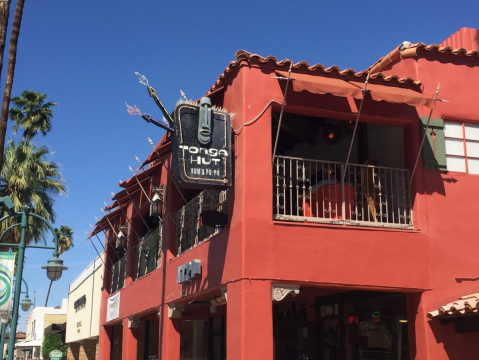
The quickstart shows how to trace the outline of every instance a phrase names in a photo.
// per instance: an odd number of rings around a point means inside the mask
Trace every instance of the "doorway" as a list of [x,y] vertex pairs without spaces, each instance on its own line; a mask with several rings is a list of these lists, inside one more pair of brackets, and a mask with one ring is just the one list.
[[123,328],[122,324],[118,324],[111,327],[111,343],[110,356],[110,360],[121,360],[122,358],[122,346]]
[[409,360],[409,352],[408,331],[405,304],[405,296],[401,293],[389,293],[358,291],[353,291],[326,297],[317,298],[316,304],[317,314],[317,332],[318,338],[317,358],[323,360]]
[[212,317],[208,319],[188,320],[181,320],[180,349],[180,357],[183,359],[208,360],[226,360],[226,315]]

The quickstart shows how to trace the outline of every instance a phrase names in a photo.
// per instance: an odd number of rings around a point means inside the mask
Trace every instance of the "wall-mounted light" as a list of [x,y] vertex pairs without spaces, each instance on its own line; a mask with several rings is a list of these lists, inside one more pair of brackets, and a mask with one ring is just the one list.
[[126,237],[121,230],[120,230],[117,235],[116,246],[116,248],[122,247],[125,248],[126,246]]
[[157,193],[155,193],[150,203],[150,216],[161,216],[162,214],[162,200],[161,196]]

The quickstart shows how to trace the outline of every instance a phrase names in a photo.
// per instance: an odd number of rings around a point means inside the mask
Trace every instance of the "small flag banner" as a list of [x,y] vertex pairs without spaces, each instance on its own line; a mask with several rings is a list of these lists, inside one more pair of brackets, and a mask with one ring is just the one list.
[[120,299],[120,294],[118,291],[118,293],[108,298],[107,315],[106,322],[110,321],[115,319],[119,317]]
[[13,278],[15,259],[15,253],[11,252],[0,252],[0,323],[7,323],[9,320],[11,305],[12,292],[13,284]]

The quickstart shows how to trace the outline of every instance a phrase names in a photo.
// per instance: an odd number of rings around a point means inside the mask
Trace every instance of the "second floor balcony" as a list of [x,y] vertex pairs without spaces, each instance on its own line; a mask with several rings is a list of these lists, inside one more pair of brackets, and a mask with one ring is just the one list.
[[212,227],[202,224],[201,217],[202,212],[208,210],[215,210],[220,213],[227,215],[227,190],[204,190],[174,214],[174,218],[176,229],[176,239],[178,255],[195,246],[201,242],[220,232],[223,229],[220,227]]
[[413,229],[411,195],[409,170],[372,165],[345,164],[337,162],[315,160],[282,156],[276,156],[273,168],[273,191],[274,220],[312,222],[380,227]]

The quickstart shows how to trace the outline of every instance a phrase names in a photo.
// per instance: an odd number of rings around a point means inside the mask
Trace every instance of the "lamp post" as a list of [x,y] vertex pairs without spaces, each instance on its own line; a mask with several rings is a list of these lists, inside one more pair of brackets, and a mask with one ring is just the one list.
[[[28,286],[27,282],[23,279],[22,280],[25,285],[26,289],[26,291],[20,293],[26,293],[25,297],[20,303],[22,310],[27,311],[29,311],[32,303],[30,299],[29,298]],[[1,353],[0,354],[3,359],[3,353],[6,330],[8,323],[2,323],[1,327],[0,348]]]
[[[21,222],[10,226],[0,235],[0,241],[8,230],[16,226],[21,226],[21,238],[19,244],[0,243],[0,246],[15,247],[19,249],[18,254],[16,278],[16,284],[21,283],[23,272],[24,253],[26,248],[37,248],[50,249],[54,250],[52,257],[42,269],[47,269],[47,277],[53,281],[58,280],[61,276],[63,270],[67,270],[62,261],[59,257],[57,236],[55,230],[49,222],[40,216],[34,213],[30,213],[30,208],[25,205],[23,211],[15,213],[13,202],[9,197],[0,197],[0,203],[7,211],[10,214],[0,219],[0,223],[5,220],[12,217],[21,217]],[[44,223],[52,232],[54,239],[55,247],[47,246],[46,241],[44,246],[40,245],[27,245],[25,241],[26,231],[29,226],[34,226],[28,223],[29,217],[33,217],[38,219]],[[15,339],[20,301],[20,296],[21,286],[15,286],[14,302],[10,332],[8,360],[13,360],[13,355],[15,343]]]

